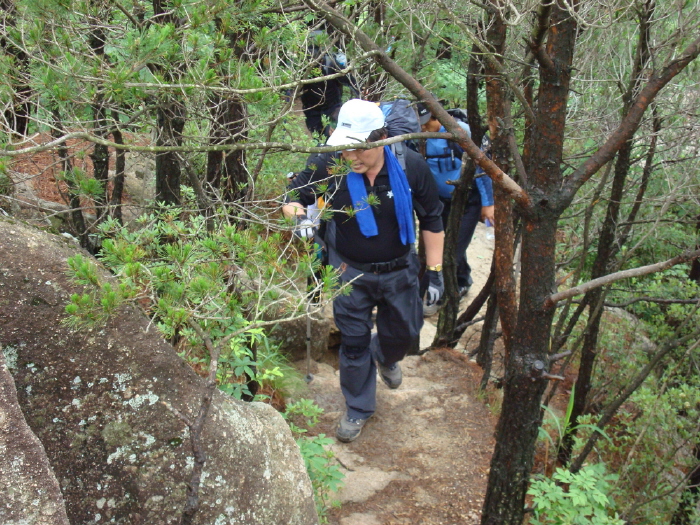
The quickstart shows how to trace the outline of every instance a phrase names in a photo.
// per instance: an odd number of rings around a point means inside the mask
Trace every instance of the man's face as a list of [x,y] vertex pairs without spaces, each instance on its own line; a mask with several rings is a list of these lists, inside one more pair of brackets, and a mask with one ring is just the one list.
[[431,117],[426,123],[421,126],[422,131],[425,132],[437,132],[439,131],[441,126],[440,122],[436,119]]
[[357,173],[364,174],[370,171],[379,171],[383,165],[384,159],[384,155],[383,147],[378,147],[376,148],[361,150],[346,150],[342,151],[343,158],[351,163],[351,170]]

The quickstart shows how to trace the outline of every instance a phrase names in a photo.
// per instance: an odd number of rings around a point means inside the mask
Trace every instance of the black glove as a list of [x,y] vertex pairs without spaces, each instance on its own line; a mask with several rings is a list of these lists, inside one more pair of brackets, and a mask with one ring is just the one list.
[[293,233],[297,238],[302,239],[313,239],[315,232],[315,226],[313,221],[305,214],[301,215],[295,215],[295,227]]
[[443,276],[441,271],[427,270],[427,274],[429,279],[429,283],[426,295],[426,306],[432,306],[438,302],[444,293],[444,283]]

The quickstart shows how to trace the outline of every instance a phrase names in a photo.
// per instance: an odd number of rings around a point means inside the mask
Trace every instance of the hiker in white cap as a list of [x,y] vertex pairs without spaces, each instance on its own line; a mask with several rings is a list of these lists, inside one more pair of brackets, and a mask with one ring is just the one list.
[[[429,301],[437,302],[444,291],[441,269],[444,236],[441,215],[442,207],[435,182],[428,166],[420,154],[403,147],[399,161],[392,147],[376,147],[368,149],[345,149],[340,156],[351,165],[348,175],[328,174],[334,163],[333,155],[322,154],[308,160],[307,166],[292,182],[283,213],[297,222],[300,231],[307,231],[304,207],[314,203],[319,195],[323,195],[327,208],[333,211],[332,217],[323,223],[315,238],[326,252],[329,264],[340,270],[342,283],[353,280],[350,294],[336,298],[333,307],[335,322],[341,333],[340,362],[340,386],[346,402],[346,410],[337,427],[336,435],[340,441],[349,442],[357,438],[366,422],[375,413],[376,371],[389,388],[398,388],[402,380],[400,361],[408,354],[417,353],[423,318],[418,279],[419,265],[415,251],[414,210],[418,216],[419,226],[425,245],[429,278]],[[327,144],[335,146],[378,141],[387,137],[384,114],[375,103],[354,99],[345,103],[339,112],[338,123]],[[375,306],[377,331],[373,333],[372,313]]]

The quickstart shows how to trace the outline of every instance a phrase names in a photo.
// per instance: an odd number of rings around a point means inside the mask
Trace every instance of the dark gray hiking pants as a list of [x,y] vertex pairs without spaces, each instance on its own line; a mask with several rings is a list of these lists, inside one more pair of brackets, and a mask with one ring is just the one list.
[[[410,254],[408,267],[382,274],[364,273],[343,263],[334,250],[330,250],[329,263],[343,270],[341,281],[345,283],[357,278],[352,284],[352,290],[349,295],[336,298],[333,307],[335,322],[341,333],[340,362],[340,381],[342,393],[345,397],[349,418],[367,418],[375,412],[376,374],[375,359],[388,367],[404,358],[409,352],[414,353],[418,350],[420,333],[423,323],[422,304],[420,300],[418,279],[419,263],[415,253]],[[377,333],[372,335],[372,310],[377,306]]]

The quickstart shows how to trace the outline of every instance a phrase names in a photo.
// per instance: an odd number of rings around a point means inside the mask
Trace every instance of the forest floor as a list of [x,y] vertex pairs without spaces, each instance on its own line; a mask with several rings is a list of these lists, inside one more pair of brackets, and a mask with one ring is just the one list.
[[[358,440],[348,444],[337,442],[332,447],[345,478],[344,486],[334,497],[341,505],[329,511],[328,522],[334,525],[446,525],[479,523],[493,446],[496,417],[488,405],[501,406],[497,399],[486,399],[477,396],[482,370],[468,358],[468,353],[478,345],[480,326],[467,331],[456,348],[435,350],[418,357],[408,357],[402,362],[403,382],[399,389],[391,390],[378,380],[376,414],[367,422]],[[337,370],[326,364],[314,364],[314,377],[305,396],[314,399],[325,411],[321,422],[313,431],[335,437],[335,423],[343,415],[344,401],[340,390]],[[480,223],[468,251],[474,284],[461,304],[461,311],[476,296],[488,277],[494,242],[485,239],[485,227]],[[421,348],[427,348],[433,340],[438,315],[426,319],[421,335]],[[498,393],[491,392],[486,398],[494,398]]]

